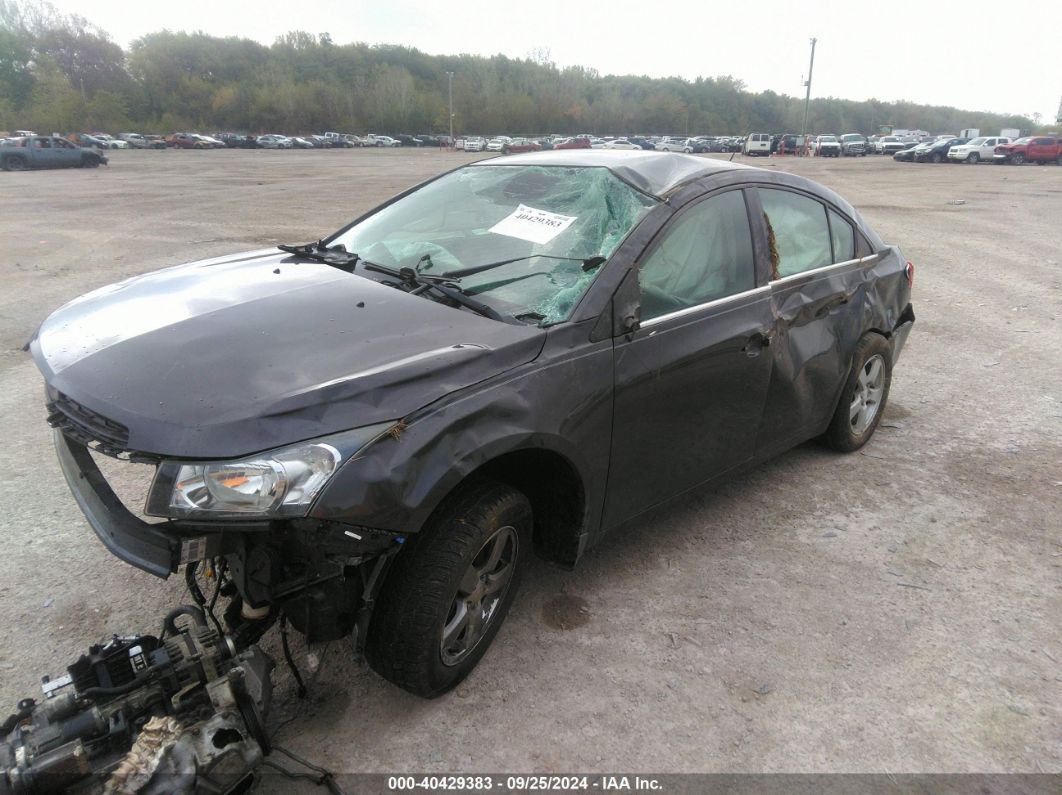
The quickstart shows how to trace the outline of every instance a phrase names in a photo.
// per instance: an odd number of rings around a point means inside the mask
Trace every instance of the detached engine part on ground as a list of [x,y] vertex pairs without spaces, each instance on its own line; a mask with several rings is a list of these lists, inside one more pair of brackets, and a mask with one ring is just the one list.
[[[263,723],[271,701],[273,661],[255,644],[239,652],[231,638],[208,626],[202,611],[195,607],[181,607],[167,615],[160,639],[149,635],[114,638],[81,656],[60,679],[43,681],[44,701],[23,700],[0,729],[0,795],[23,795],[64,792],[86,795],[241,793],[250,789],[270,747]],[[187,626],[179,628],[176,621],[187,616]]]

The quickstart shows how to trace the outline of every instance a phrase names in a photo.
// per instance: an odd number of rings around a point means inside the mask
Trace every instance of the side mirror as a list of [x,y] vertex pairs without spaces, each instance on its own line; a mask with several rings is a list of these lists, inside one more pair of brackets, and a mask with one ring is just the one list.
[[639,285],[637,269],[632,267],[628,272],[613,296],[613,337],[631,335],[640,328],[640,318],[641,308],[640,303],[641,293]]

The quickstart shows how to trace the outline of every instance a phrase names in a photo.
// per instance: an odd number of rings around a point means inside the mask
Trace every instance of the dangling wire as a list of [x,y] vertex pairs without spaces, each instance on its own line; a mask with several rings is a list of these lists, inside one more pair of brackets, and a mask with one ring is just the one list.
[[290,669],[297,684],[298,690],[298,698],[301,700],[307,698],[307,689],[291,654],[287,630],[287,617],[282,611],[280,621],[280,625],[282,648],[285,659]]

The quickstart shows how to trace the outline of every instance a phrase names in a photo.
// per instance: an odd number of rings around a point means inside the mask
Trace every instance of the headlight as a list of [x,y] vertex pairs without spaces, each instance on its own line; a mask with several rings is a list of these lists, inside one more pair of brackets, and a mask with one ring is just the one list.
[[304,516],[318,493],[340,466],[391,428],[395,423],[387,422],[297,444],[234,461],[166,461],[159,465],[146,504],[145,513],[152,516],[205,519]]

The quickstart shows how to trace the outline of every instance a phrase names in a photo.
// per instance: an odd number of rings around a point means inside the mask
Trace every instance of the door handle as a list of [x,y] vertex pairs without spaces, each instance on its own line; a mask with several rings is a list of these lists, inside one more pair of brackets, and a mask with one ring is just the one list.
[[753,334],[746,342],[742,350],[747,356],[752,357],[758,356],[763,348],[767,347],[771,344],[774,334],[773,330],[759,331]]

